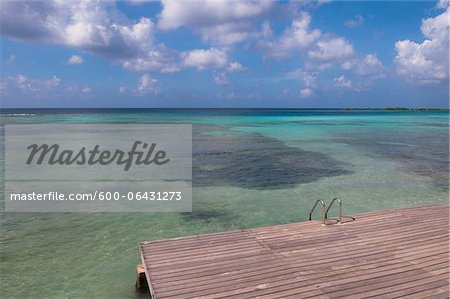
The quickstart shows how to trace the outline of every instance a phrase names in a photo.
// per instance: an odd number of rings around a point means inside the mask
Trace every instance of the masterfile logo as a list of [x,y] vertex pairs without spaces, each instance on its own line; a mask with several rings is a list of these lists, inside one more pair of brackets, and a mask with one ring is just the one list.
[[[5,130],[5,209],[9,212],[190,212],[192,208],[192,125],[176,124],[165,125],[159,124],[139,124],[135,125],[113,124],[6,124]],[[58,194],[58,196],[45,196],[49,194]]]
[[49,165],[69,165],[73,164],[82,165],[100,165],[104,166],[113,163],[120,165],[124,165],[124,171],[128,171],[133,164],[140,165],[149,165],[153,164],[159,166],[167,163],[171,160],[166,157],[166,151],[162,150],[157,150],[157,143],[150,144],[140,141],[135,141],[130,151],[125,151],[117,149],[112,151],[106,150],[100,150],[101,146],[97,144],[90,151],[83,147],[77,152],[67,149],[61,150],[58,144],[49,145],[47,144],[32,144],[26,148],[30,150],[30,154],[26,162],[27,166],[33,163],[40,165],[45,162]]

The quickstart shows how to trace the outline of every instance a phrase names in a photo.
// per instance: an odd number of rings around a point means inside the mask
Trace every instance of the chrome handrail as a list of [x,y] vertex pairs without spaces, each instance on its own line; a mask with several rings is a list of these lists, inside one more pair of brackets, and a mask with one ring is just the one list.
[[338,201],[339,205],[339,223],[343,224],[342,223],[342,203],[340,199],[336,197],[336,198],[333,199],[328,206],[328,207],[325,212],[325,216],[324,214],[325,219],[328,219],[328,213],[330,209],[335,201]]
[[325,209],[325,202],[324,204],[323,200],[317,200],[314,205],[309,214],[309,219],[311,222],[312,218],[312,214],[314,211],[318,203],[320,202],[322,206],[322,224],[325,225],[326,214]]

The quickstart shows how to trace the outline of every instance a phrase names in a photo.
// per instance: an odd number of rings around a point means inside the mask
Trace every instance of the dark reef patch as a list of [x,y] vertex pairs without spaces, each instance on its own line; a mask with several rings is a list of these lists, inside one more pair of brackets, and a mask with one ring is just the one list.
[[349,164],[335,160],[325,154],[311,151],[305,151],[295,147],[291,147],[276,139],[257,134],[237,134],[225,130],[222,135],[199,134],[197,130],[193,137],[193,187],[220,186],[230,186],[251,189],[275,189],[290,188],[300,184],[313,182],[322,178],[350,174]]
[[366,152],[382,157],[386,159],[393,160],[401,163],[401,169],[406,172],[431,178],[436,187],[445,189],[449,189],[449,131],[437,129],[435,130],[417,130],[411,129],[394,131],[362,132],[347,134],[336,134],[335,142],[341,142],[353,146],[362,148]]

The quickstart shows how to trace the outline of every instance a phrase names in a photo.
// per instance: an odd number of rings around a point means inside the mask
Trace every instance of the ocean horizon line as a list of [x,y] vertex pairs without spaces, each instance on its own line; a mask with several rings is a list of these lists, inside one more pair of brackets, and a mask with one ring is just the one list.
[[332,111],[339,110],[374,110],[397,111],[420,110],[450,110],[450,107],[331,107],[321,108],[317,107],[301,108],[294,108],[290,107],[288,108],[266,107],[232,107],[234,108],[226,107],[21,107],[13,108],[10,107],[6,108],[0,108],[0,113],[7,111],[42,110],[66,111],[69,110],[126,110],[130,111],[137,110],[279,110],[277,111],[284,110],[328,110]]

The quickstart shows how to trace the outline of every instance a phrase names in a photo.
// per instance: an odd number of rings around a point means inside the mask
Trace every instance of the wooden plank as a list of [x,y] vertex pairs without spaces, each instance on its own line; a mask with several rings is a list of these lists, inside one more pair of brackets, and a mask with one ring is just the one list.
[[141,242],[140,250],[150,291],[154,299],[175,298],[339,298],[448,298],[449,279],[449,205],[434,205],[430,206],[370,212],[354,216],[356,220],[352,222],[322,226],[319,221],[304,222],[273,226],[147,242]]
[[[355,279],[353,273],[345,272],[338,276],[328,275],[324,273],[321,278],[320,275],[313,277],[312,276],[306,277],[297,277],[288,279],[279,277],[277,277],[270,281],[264,284],[264,288],[261,288],[261,282],[253,284],[260,290],[250,289],[242,289],[237,293],[233,291],[226,293],[227,297],[238,294],[238,298],[250,298],[257,295],[260,296],[269,293],[273,293],[275,289],[279,291],[296,289],[302,291],[309,290],[312,288],[317,288],[317,284],[321,282],[326,282],[336,280],[332,283],[341,283],[343,278],[350,278],[349,280]],[[418,269],[411,266],[397,269],[398,265],[386,267],[382,269],[373,268],[365,271],[359,271],[360,275],[365,274],[373,273],[372,277],[379,277],[384,275],[382,272],[390,269],[399,272],[414,269]],[[427,263],[432,266],[438,266],[442,267],[442,263],[438,261],[432,261]],[[256,291],[250,293],[248,291]],[[244,293],[248,293],[247,297]]]
[[[394,292],[389,292],[389,297],[394,298],[424,298],[430,296],[437,295],[443,293],[448,290],[448,280],[443,280],[445,279],[430,283],[426,281],[421,281],[417,282],[414,286],[405,288]],[[384,294],[378,294],[378,295],[366,297],[369,298],[377,298],[379,299],[384,298],[388,295]]]

